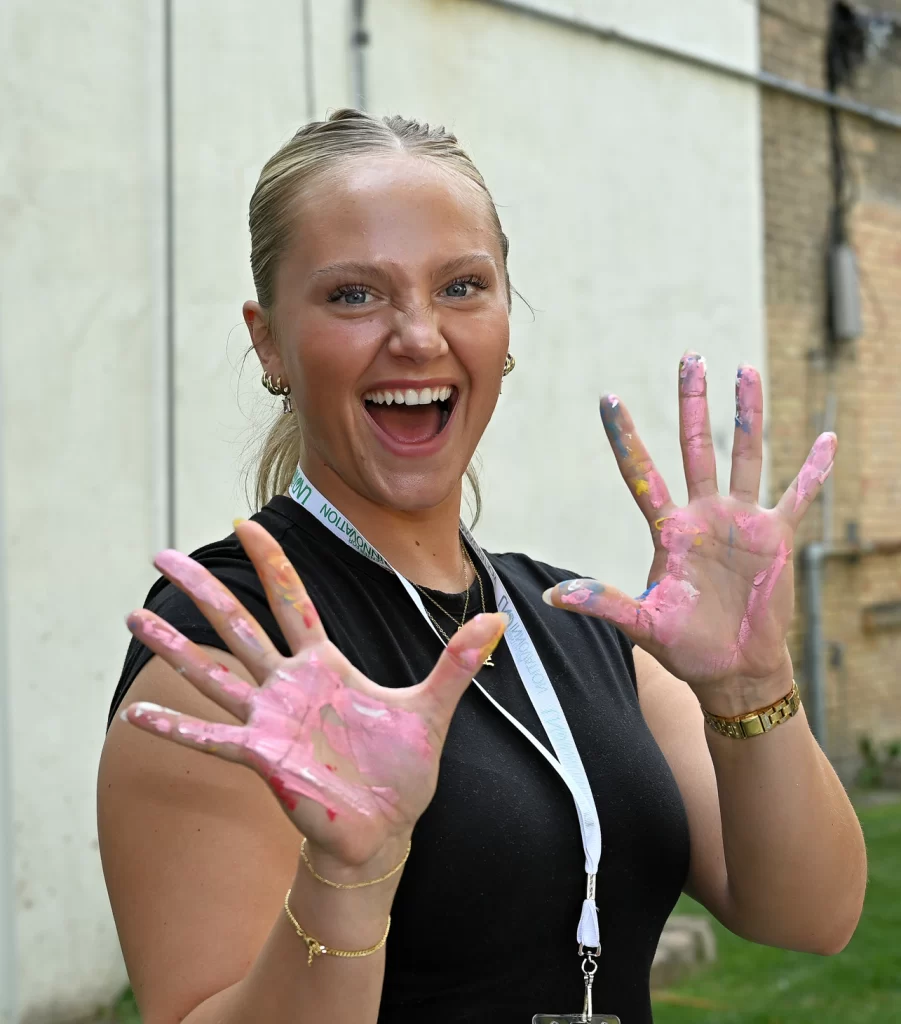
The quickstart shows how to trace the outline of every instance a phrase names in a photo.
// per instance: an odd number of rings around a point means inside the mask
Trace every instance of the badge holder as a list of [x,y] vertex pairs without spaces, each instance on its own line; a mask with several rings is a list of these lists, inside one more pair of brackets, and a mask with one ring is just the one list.
[[589,950],[583,950],[580,946],[580,954],[584,955],[582,966],[585,988],[583,1010],[581,1014],[538,1014],[533,1017],[532,1024],[621,1024],[620,1018],[614,1015],[594,1014],[592,994],[594,979],[598,967],[596,959],[600,952],[599,948],[593,953]]

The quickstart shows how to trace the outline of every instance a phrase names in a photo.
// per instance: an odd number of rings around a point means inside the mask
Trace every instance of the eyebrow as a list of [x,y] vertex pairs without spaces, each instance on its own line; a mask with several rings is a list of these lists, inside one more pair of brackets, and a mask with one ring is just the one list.
[[[319,268],[310,275],[311,282],[322,277],[339,274],[344,275],[356,275],[362,277],[374,277],[384,279],[390,277],[393,264],[389,261],[370,263],[355,261],[339,261]],[[475,251],[450,259],[436,269],[434,277],[440,278],[454,273],[474,265],[489,265],[497,270],[496,260],[487,252]]]

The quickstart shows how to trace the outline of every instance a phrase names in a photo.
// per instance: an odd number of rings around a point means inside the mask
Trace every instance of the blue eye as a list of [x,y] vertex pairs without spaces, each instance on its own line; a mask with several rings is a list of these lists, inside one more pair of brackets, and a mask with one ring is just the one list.
[[461,278],[454,281],[445,288],[445,294],[450,297],[459,298],[466,298],[470,296],[472,289],[484,290],[487,286],[486,282],[479,278],[472,276],[464,278]]
[[345,305],[361,305],[366,304],[367,300],[370,296],[368,289],[363,286],[355,285],[347,285],[339,288],[328,297],[328,302],[338,302],[343,299]]

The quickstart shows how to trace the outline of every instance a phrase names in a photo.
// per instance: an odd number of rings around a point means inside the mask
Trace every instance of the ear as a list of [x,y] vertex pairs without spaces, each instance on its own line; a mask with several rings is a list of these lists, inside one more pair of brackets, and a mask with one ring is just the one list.
[[264,371],[274,378],[285,375],[285,370],[273,334],[268,313],[257,301],[249,300],[243,304],[242,311],[244,320],[249,332],[250,338]]

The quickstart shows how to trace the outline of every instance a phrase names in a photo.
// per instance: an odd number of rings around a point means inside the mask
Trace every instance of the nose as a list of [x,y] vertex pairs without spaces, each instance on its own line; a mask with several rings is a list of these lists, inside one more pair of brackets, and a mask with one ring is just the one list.
[[389,352],[399,358],[405,358],[417,363],[425,363],[443,355],[448,351],[448,345],[441,331],[436,312],[432,307],[424,306],[419,308],[397,310],[391,338],[388,345]]

